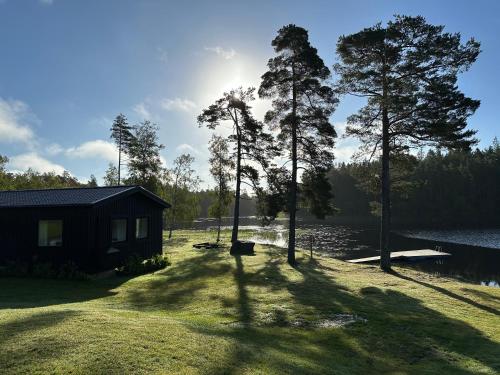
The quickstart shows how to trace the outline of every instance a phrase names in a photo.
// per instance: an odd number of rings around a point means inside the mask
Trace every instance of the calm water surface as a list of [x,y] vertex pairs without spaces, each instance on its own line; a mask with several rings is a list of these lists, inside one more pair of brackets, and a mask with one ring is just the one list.
[[[441,246],[442,250],[451,254],[451,257],[437,260],[429,260],[399,264],[408,267],[413,267],[434,274],[454,277],[489,286],[499,287],[500,281],[500,229],[476,230],[431,231],[416,230],[399,232],[391,234],[391,247],[393,251],[410,250],[428,248],[433,249],[437,246]],[[298,225],[297,246],[306,249],[312,249],[327,255],[343,260],[379,255],[378,244],[379,229],[375,226],[353,226],[318,223],[299,221]],[[287,219],[277,220],[269,226],[265,227],[260,226],[258,220],[254,218],[242,218],[240,224],[240,230],[251,230],[255,232],[251,240],[263,244],[269,244],[281,247],[287,247]],[[210,229],[214,227],[214,221],[207,219],[201,219],[194,223],[194,229]],[[233,221],[228,217],[223,224],[229,228]]]

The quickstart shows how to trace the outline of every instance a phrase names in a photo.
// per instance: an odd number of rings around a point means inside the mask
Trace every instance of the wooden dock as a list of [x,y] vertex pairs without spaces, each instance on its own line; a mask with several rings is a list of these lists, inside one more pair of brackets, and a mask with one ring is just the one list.
[[[395,252],[391,252],[390,260],[405,261],[411,261],[429,259],[434,259],[447,257],[451,256],[451,254],[439,251],[428,249],[423,249],[419,250],[401,251]],[[380,260],[380,256],[369,257],[349,260],[346,262],[355,263],[368,263],[375,262]]]

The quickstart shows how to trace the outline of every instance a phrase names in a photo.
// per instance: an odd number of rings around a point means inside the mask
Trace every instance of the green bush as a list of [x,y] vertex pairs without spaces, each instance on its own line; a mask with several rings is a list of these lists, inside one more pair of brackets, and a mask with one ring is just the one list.
[[85,280],[89,278],[87,274],[79,270],[78,267],[74,262],[70,261],[70,262],[64,264],[59,267],[57,274],[57,278],[62,279]]
[[19,261],[10,261],[0,267],[0,276],[9,277],[24,277],[47,278],[70,279],[81,280],[88,279],[88,275],[78,269],[77,265],[73,262],[65,263],[59,266],[56,266],[48,262],[39,262],[32,265],[31,270],[27,263]]
[[123,266],[116,269],[116,273],[119,275],[128,276],[134,276],[149,273],[165,268],[170,264],[168,260],[165,256],[158,254],[150,258],[143,260],[139,255],[135,254],[128,258]]
[[0,267],[0,276],[9,277],[20,277],[25,276],[29,274],[29,265],[26,263],[18,261],[8,261],[7,263],[1,266]]
[[43,263],[36,263],[33,265],[32,272],[32,276],[36,277],[37,278],[56,278],[57,276],[57,270],[55,270],[51,263],[45,262],[41,262]]

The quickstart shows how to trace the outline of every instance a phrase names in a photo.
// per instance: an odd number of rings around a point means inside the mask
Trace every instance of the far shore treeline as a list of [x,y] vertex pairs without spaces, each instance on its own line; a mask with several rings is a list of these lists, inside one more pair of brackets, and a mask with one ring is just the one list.
[[[240,216],[257,215],[267,224],[282,214],[289,218],[288,263],[295,265],[295,238],[296,218],[339,219],[362,222],[379,217],[380,231],[381,269],[390,270],[390,232],[393,227],[413,226],[438,228],[492,226],[500,223],[500,149],[497,139],[486,149],[477,149],[476,131],[468,128],[468,120],[480,106],[480,101],[462,94],[457,84],[459,76],[469,70],[480,54],[480,43],[473,38],[464,41],[459,33],[449,33],[443,26],[428,24],[425,18],[397,15],[386,24],[378,23],[353,34],[339,36],[336,47],[336,63],[329,68],[310,41],[308,30],[293,24],[283,26],[271,42],[274,51],[261,78],[259,87],[234,87],[201,111],[196,118],[200,127],[207,127],[213,134],[208,146],[212,189],[202,191],[192,155],[181,154],[166,168],[159,152],[165,147],[159,142],[158,125],[147,120],[131,126],[125,115],[119,114],[111,126],[111,136],[118,149],[117,165],[110,164],[104,177],[105,185],[136,184],[153,191],[171,204],[165,215],[165,226],[171,239],[175,229],[199,216],[209,216],[218,219],[217,243],[223,216],[233,216],[231,242],[234,249],[240,246],[238,235]],[[350,163],[335,163],[335,141],[338,136],[330,118],[345,96],[364,97],[363,106],[348,117],[345,136],[357,138],[360,146],[355,158]],[[31,171],[12,173],[6,171],[7,157],[0,158],[0,183],[2,189],[85,186],[69,174],[58,175]],[[252,103],[257,97],[270,100],[271,107],[261,120],[253,114]],[[220,127],[223,123],[233,129],[230,134],[221,134]],[[97,186],[96,178],[92,176],[87,185]]]
[[[393,211],[393,223],[395,227],[408,228],[446,229],[453,228],[492,228],[500,225],[500,145],[496,138],[492,145],[484,149],[449,153],[431,150],[424,154],[418,154],[400,162],[399,168],[394,171],[401,176],[394,178],[392,199]],[[379,161],[362,162],[336,163],[328,173],[328,177],[332,186],[333,200],[336,212],[326,218],[326,222],[353,224],[368,223],[375,223],[380,214],[379,199],[379,184],[377,177],[380,166]],[[208,209],[213,199],[212,190],[204,190],[197,193],[200,207],[199,217],[209,218]],[[258,216],[256,198],[245,195],[240,210],[241,216]],[[304,220],[315,220],[314,216],[307,207],[300,207],[297,216]]]
[[[405,228],[487,228],[500,226],[500,195],[498,189],[500,185],[500,143],[495,139],[492,145],[484,149],[458,152],[446,152],[430,150],[425,155],[421,153],[401,162],[399,172],[404,167],[404,176],[400,176],[394,184],[394,191],[392,197],[394,226]],[[328,174],[334,196],[333,200],[336,212],[326,218],[326,222],[340,222],[348,224],[374,223],[379,215],[377,174],[379,169],[379,161],[365,162],[335,163]],[[97,186],[97,181],[93,178],[87,183],[79,181],[68,173],[61,175],[50,173],[38,173],[31,170],[21,173],[10,173],[5,170],[6,157],[0,157],[0,190]],[[192,198],[184,200],[193,202],[192,213],[187,219],[180,219],[179,225],[188,225],[194,217],[210,218],[209,209],[216,199],[215,191],[207,188],[189,192]],[[240,207],[240,216],[245,217],[258,215],[256,197],[243,192]],[[314,218],[307,207],[300,207],[297,216],[305,220]],[[234,202],[228,208],[228,218],[233,210]]]

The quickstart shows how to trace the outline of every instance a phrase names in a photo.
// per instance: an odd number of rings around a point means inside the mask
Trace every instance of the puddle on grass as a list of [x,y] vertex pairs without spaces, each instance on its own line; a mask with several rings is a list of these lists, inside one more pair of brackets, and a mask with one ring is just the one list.
[[281,312],[275,311],[262,315],[262,319],[254,322],[247,322],[239,321],[227,323],[223,323],[224,325],[237,328],[260,327],[287,327],[313,329],[316,328],[324,329],[335,328],[340,328],[359,322],[366,323],[368,319],[366,319],[354,314],[333,314],[321,319],[310,320],[299,317],[289,320],[284,317]]

